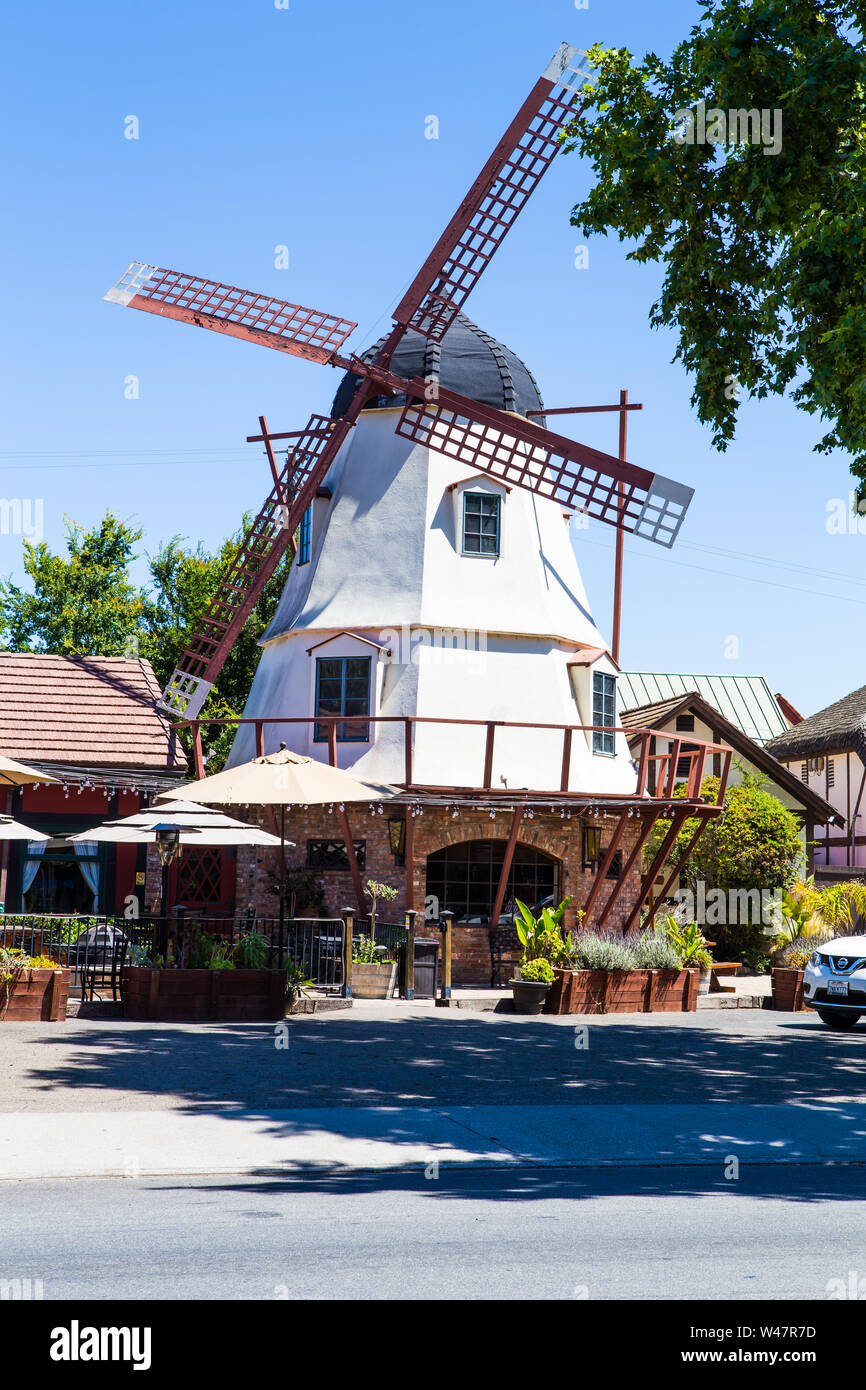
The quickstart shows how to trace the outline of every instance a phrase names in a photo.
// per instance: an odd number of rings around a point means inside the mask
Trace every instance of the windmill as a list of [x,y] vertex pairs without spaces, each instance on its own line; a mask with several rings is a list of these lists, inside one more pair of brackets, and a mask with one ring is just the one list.
[[[352,373],[358,383],[340,419],[313,414],[302,430],[274,434],[260,416],[261,433],[248,439],[264,443],[272,474],[273,487],[242,541],[229,570],[162,694],[160,707],[177,718],[195,719],[263,588],[277,566],[347,436],[371,397],[406,398],[395,430],[398,435],[502,481],[664,546],[673,545],[693,493],[691,488],[553,432],[525,418],[483,404],[428,379],[400,377],[389,369],[393,352],[409,329],[433,343],[440,343],[560,147],[559,135],[582,108],[581,97],[588,79],[585,55],[562,43],[512,121],[393,313],[394,324],[374,353],[363,358],[341,351],[357,324],[349,320],[203,278],[134,261],[104,298],[116,303],[209,329]],[[286,463],[279,467],[274,442],[286,441]]]

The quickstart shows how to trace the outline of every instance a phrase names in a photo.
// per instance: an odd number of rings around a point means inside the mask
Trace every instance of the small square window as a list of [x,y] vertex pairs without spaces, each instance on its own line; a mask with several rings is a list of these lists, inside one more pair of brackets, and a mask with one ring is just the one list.
[[463,499],[463,522],[462,551],[464,555],[498,557],[500,552],[500,508],[501,500],[499,496],[466,492]]

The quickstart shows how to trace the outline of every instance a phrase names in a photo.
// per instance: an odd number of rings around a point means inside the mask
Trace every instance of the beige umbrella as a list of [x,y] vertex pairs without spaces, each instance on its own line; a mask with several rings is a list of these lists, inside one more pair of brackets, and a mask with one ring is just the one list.
[[[346,802],[367,802],[390,799],[400,794],[400,789],[387,783],[367,781],[339,768],[296,753],[281,745],[278,752],[257,757],[251,761],[159,795],[159,804],[170,805],[174,797],[187,795],[205,803],[244,805],[279,805],[281,809],[281,845],[285,845],[285,806],[334,804],[339,811],[347,852],[359,901],[359,909],[363,910],[363,893],[345,806]],[[280,916],[284,920],[285,892],[285,856],[281,853]]]
[[120,843],[155,843],[168,832],[178,831],[180,844],[190,843],[196,846],[243,845],[279,846],[280,840],[269,832],[216,811],[210,806],[197,805],[185,799],[139,811],[118,821],[109,822],[68,837],[71,842],[90,841]]
[[162,870],[162,911],[166,914],[168,874],[170,865],[183,846],[250,845],[278,847],[281,843],[280,839],[259,827],[237,820],[211,808],[186,801],[175,801],[167,805],[160,805],[139,811],[118,821],[110,822],[68,837],[70,842],[153,843],[157,844]]
[[53,837],[40,831],[31,828],[15,820],[10,815],[0,814],[0,841],[15,840],[40,841],[46,841]]
[[57,778],[40,772],[26,765],[0,755],[0,785],[16,787],[41,782],[57,782]]
[[386,783],[366,780],[344,770],[292,751],[282,745],[278,752],[257,757],[251,761],[159,794],[160,803],[188,797],[202,803],[225,805],[316,805],[389,799],[398,794],[400,789]]

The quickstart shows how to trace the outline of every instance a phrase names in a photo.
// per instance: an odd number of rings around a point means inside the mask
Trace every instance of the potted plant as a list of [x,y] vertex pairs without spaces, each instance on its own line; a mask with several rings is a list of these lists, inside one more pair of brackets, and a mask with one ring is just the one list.
[[395,992],[397,980],[397,962],[387,955],[387,947],[377,945],[371,936],[361,935],[353,940],[352,953],[352,992],[355,997],[363,999],[380,999],[391,998]]
[[140,949],[131,950],[123,971],[124,1016],[136,1020],[182,1021],[214,1020],[235,1021],[258,1021],[281,1019],[285,1016],[286,979],[284,970],[268,967],[272,945],[264,936],[250,930],[234,944],[222,936],[198,932],[183,947],[180,959],[169,966],[160,956],[150,957]]
[[822,890],[814,888],[814,875],[796,883],[782,895],[781,921],[777,923],[773,941],[774,963],[771,969],[772,1004],[775,1011],[801,1011],[803,1007],[803,983],[805,966],[816,947],[831,938],[837,925],[851,922],[851,906],[844,896],[830,894],[826,899]]
[[303,968],[290,959],[286,963],[285,988],[286,1014],[290,1014],[294,1012],[302,997],[309,997],[309,989],[315,985],[315,981],[307,977]]
[[554,970],[549,960],[540,956],[530,960],[523,960],[517,974],[511,982],[515,1012],[527,1014],[540,1014],[544,1007],[549,990],[555,979]]
[[31,1021],[61,1021],[66,1019],[69,985],[69,971],[47,956],[32,956],[20,949],[0,948],[0,1021],[20,1022]]

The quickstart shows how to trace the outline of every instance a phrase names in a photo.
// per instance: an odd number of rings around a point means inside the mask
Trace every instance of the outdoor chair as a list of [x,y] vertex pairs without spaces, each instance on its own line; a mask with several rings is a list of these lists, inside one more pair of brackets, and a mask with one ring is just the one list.
[[504,965],[513,968],[518,966],[524,951],[517,934],[516,926],[512,923],[494,928],[489,931],[491,962],[491,988],[497,988],[502,986],[501,976]]

